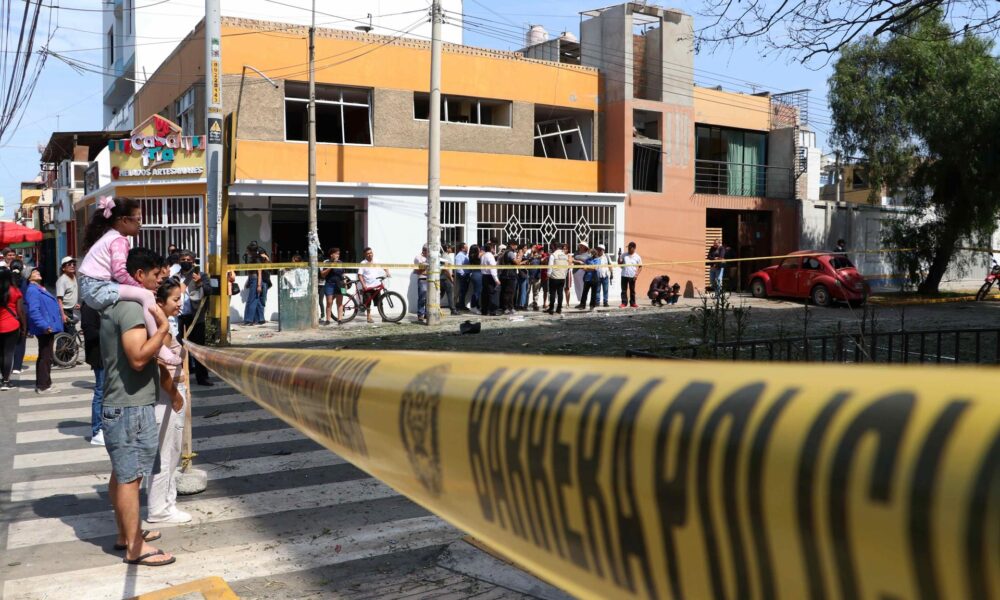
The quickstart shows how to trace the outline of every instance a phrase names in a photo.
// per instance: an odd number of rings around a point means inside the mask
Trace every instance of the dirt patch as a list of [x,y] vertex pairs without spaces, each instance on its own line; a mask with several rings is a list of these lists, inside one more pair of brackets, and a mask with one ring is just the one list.
[[[403,323],[367,325],[363,321],[342,326],[324,326],[317,331],[299,332],[278,332],[273,324],[263,328],[234,326],[232,338],[233,346],[370,350],[410,350],[622,357],[628,349],[656,352],[665,348],[699,342],[703,330],[695,314],[701,303],[688,299],[671,308],[645,307],[637,309],[600,309],[593,311],[565,310],[562,316],[530,311],[517,313],[514,317],[485,318],[475,314],[447,317],[440,326],[427,327],[408,317]],[[818,308],[797,302],[732,297],[732,305],[750,307],[748,323],[743,339],[828,334],[839,330],[846,332],[857,330],[864,315],[862,310],[844,306]],[[880,331],[921,330],[1000,327],[1000,302],[962,302],[956,303],[872,308],[876,325]],[[459,324],[466,320],[483,324],[481,334],[465,335],[459,334]],[[731,339],[736,332],[729,328],[726,335]]]

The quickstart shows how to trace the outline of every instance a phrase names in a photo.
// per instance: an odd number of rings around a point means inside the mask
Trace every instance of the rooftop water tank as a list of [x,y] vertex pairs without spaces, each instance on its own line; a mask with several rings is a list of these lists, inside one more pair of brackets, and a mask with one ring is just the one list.
[[539,25],[531,25],[526,35],[526,44],[528,47],[547,41],[549,38],[549,34],[543,26]]
[[578,38],[571,32],[565,30],[560,36],[560,40],[567,42],[578,42]]

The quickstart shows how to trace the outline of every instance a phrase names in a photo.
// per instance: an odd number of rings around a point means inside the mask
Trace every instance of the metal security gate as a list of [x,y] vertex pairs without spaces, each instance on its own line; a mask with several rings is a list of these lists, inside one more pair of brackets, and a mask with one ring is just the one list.
[[174,243],[179,249],[191,250],[202,264],[206,259],[204,252],[204,237],[202,215],[203,196],[188,197],[150,198],[141,199],[143,221],[136,245],[152,249],[165,256],[169,245]]
[[456,247],[457,252],[457,244],[467,241],[465,238],[466,234],[466,203],[463,201],[441,201],[441,208],[440,218],[441,230],[441,240],[442,244],[450,244]]
[[502,243],[512,239],[528,243],[542,243],[547,245],[551,242],[568,243],[574,250],[577,243],[582,242],[592,247],[602,243],[610,253],[615,252],[616,232],[616,207],[612,205],[579,205],[478,202],[478,242],[481,244],[494,238]]

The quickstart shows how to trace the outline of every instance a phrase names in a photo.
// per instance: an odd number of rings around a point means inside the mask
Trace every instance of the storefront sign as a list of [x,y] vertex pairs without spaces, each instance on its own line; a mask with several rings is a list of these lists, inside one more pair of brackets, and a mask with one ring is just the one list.
[[113,179],[133,177],[153,177],[187,175],[201,175],[204,171],[204,150],[207,142],[204,136],[184,136],[180,127],[166,119],[155,114],[137,127],[129,138],[109,141],[111,153],[111,174]]

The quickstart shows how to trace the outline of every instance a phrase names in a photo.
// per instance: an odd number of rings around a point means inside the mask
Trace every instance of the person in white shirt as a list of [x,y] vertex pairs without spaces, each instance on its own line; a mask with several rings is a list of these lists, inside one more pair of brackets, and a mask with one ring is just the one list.
[[548,270],[549,298],[548,314],[562,313],[563,295],[569,275],[569,266],[572,260],[567,254],[568,246],[564,244],[560,246],[554,242],[551,245],[551,251],[548,262],[551,268]]
[[[494,303],[494,292],[500,284],[497,269],[487,269],[482,269],[482,291],[480,295],[480,311],[483,316],[495,316],[497,307]],[[496,266],[497,262],[493,252],[495,246],[492,242],[488,242],[482,247],[483,252],[481,255],[481,265],[486,266]]]
[[598,281],[596,289],[598,295],[598,299],[603,301],[603,307],[609,307],[609,292],[611,273],[610,264],[610,258],[606,253],[606,248],[602,243],[597,246],[597,258],[600,265],[597,270]]
[[[359,278],[362,288],[368,324],[374,322],[372,317],[371,302],[376,294],[381,283],[379,280],[382,277],[388,278],[391,276],[388,269],[381,269],[373,267],[366,267],[364,266],[358,269]],[[371,247],[367,247],[363,250],[364,260],[359,264],[366,265],[370,265],[374,264],[374,254]]]
[[418,300],[417,305],[418,321],[424,321],[427,317],[428,267],[428,247],[424,245],[420,253],[414,258],[413,263],[416,267],[413,271],[417,278],[417,284]]
[[17,257],[16,253],[13,249],[9,248],[4,248],[2,252],[4,258],[0,262],[0,267],[5,267],[10,268],[10,266]]
[[[463,311],[467,310],[466,302],[471,285],[471,272],[463,269],[457,269],[455,273],[457,281],[457,294],[456,310]],[[468,245],[464,242],[458,243],[458,251],[455,257],[455,266],[468,265],[469,261]]]
[[626,308],[628,305],[634,308],[638,307],[636,300],[636,280],[642,269],[642,260],[636,251],[637,246],[635,242],[628,243],[628,252],[620,258],[620,264],[624,265],[621,270],[621,303],[620,308]]

